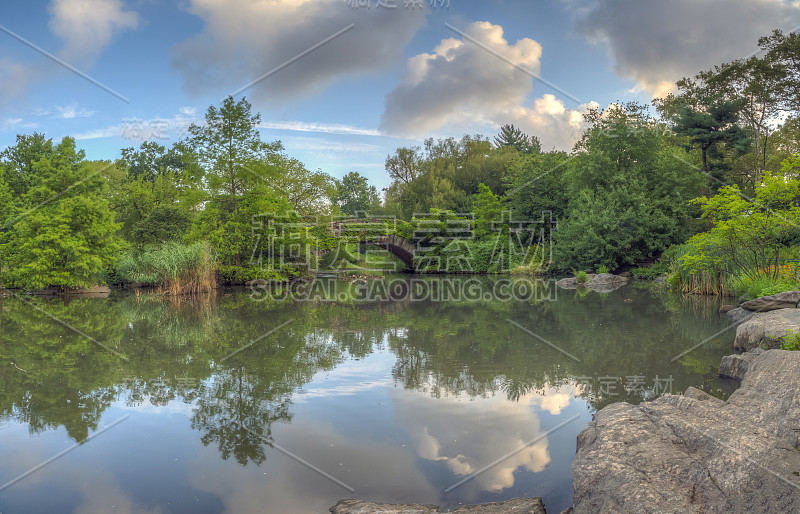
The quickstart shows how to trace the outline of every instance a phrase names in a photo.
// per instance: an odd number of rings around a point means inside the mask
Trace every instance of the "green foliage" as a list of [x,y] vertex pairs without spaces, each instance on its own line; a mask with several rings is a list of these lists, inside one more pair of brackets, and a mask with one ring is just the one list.
[[220,201],[221,208],[227,212],[236,212],[240,198],[255,187],[263,184],[263,178],[252,167],[259,162],[270,162],[282,148],[279,142],[267,143],[261,141],[259,130],[260,114],[251,114],[252,105],[244,98],[237,102],[229,95],[223,102],[221,107],[210,106],[206,112],[204,125],[191,125],[189,129],[190,137],[188,142],[195,150],[201,163],[206,170],[206,181],[209,192]]
[[761,275],[751,276],[743,274],[735,278],[734,286],[735,290],[738,295],[746,295],[748,299],[753,299],[776,294],[783,292],[792,291],[800,289],[800,284],[795,280],[788,280],[766,275]]
[[577,154],[566,164],[563,180],[570,199],[565,219],[561,220],[555,236],[555,265],[563,269],[606,265],[611,269],[651,258],[686,237],[689,217],[686,202],[697,195],[704,180],[669,144],[662,132],[640,105],[610,107],[605,111],[593,111],[587,116],[592,125],[578,145],[583,151]]
[[387,157],[386,170],[393,181],[386,194],[386,205],[389,213],[410,219],[414,214],[434,209],[465,213],[470,211],[472,197],[479,192],[479,185],[483,183],[499,196],[505,192],[505,177],[507,172],[520,158],[520,153],[512,146],[494,147],[489,140],[480,136],[464,136],[460,141],[453,138],[434,140],[426,139],[424,151],[418,148],[400,148],[394,156]]
[[588,278],[588,274],[585,271],[581,270],[579,271],[573,271],[574,276],[577,282],[582,284],[587,282],[589,277]]
[[343,177],[340,181],[335,181],[335,188],[332,192],[330,199],[333,204],[338,206],[342,214],[357,217],[361,214],[367,214],[374,207],[379,204],[379,198],[376,187],[368,185],[368,179],[355,172],[350,172]]
[[[83,151],[76,151],[74,139],[65,138],[55,147],[50,141],[44,142],[36,135],[31,138],[18,138],[18,147],[4,152],[3,165],[5,178],[19,187],[16,206],[8,216],[1,232],[5,232],[0,240],[0,252],[10,286],[28,289],[41,289],[52,285],[66,289],[91,286],[100,282],[106,265],[113,262],[120,247],[116,235],[118,227],[103,195],[107,186],[92,164],[85,161]],[[12,157],[23,152],[29,160],[24,162],[14,161]]]
[[489,187],[481,183],[478,194],[473,195],[473,203],[474,225],[473,232],[475,238],[482,239],[494,231],[493,225],[500,221],[505,206],[504,198],[501,198],[494,194]]
[[537,153],[541,151],[541,144],[539,138],[526,135],[512,124],[507,124],[502,126],[499,134],[494,139],[496,147],[511,147],[522,153]]
[[172,241],[159,246],[148,247],[140,253],[129,253],[120,260],[117,271],[122,278],[133,284],[158,287],[162,292],[175,294],[205,292],[215,288],[213,259],[209,245],[204,242],[185,245]]
[[508,189],[509,204],[517,218],[534,221],[542,219],[543,212],[548,211],[557,219],[562,219],[567,210],[568,196],[565,185],[564,175],[569,156],[564,152],[546,152],[527,155],[513,166],[509,168],[505,181]]
[[787,334],[788,335],[784,336],[784,341],[781,346],[781,349],[785,350],[794,351],[800,351],[800,332],[794,333],[790,330],[787,330]]
[[659,260],[657,263],[646,267],[638,267],[631,270],[631,274],[636,278],[649,279],[654,279],[667,273],[669,269],[667,262]]
[[743,107],[743,102],[726,100],[712,97],[706,93],[697,98],[688,98],[684,97],[670,98],[662,104],[662,111],[673,124],[673,130],[678,134],[687,137],[691,144],[696,146],[701,150],[703,171],[709,171],[708,152],[715,145],[724,144],[734,149],[741,155],[747,152],[752,142],[749,133],[737,125],[739,118],[739,113]]
[[598,267],[597,272],[598,274],[602,274],[609,273],[609,269],[607,266],[603,265],[602,265]]
[[719,276],[722,282],[738,276],[741,283],[744,278],[757,279],[768,268],[780,264],[781,251],[786,242],[796,237],[798,223],[800,219],[800,209],[794,204],[800,192],[800,184],[796,178],[778,176],[765,172],[762,183],[758,184],[753,199],[741,194],[737,186],[728,186],[721,188],[718,194],[712,198],[700,197],[696,201],[702,208],[704,218],[713,223],[711,231],[694,236],[687,242],[684,253],[677,259],[678,270],[687,277],[704,275]]
[[[194,151],[184,143],[175,144],[169,150],[153,142],[144,142],[137,151],[129,147],[122,150],[122,158],[104,172],[111,185],[108,196],[117,221],[122,223],[121,236],[139,247],[183,236],[191,219],[207,196],[203,186],[204,172]],[[165,234],[171,230],[176,231],[171,235]]]
[[134,224],[131,233],[131,238],[134,242],[146,246],[174,240],[180,240],[187,232],[192,222],[191,216],[183,209],[174,205],[159,205],[146,218]]

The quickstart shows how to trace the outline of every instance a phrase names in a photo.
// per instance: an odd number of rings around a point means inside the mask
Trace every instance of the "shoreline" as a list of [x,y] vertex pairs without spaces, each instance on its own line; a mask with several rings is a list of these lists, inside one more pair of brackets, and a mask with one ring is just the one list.
[[[700,512],[707,511],[752,512],[754,508],[786,512],[800,510],[800,429],[795,426],[800,417],[800,353],[777,349],[786,333],[783,326],[772,326],[775,318],[796,320],[796,330],[800,332],[800,290],[743,302],[739,307],[719,311],[731,320],[738,334],[733,350],[749,350],[722,357],[718,377],[733,381],[735,389],[728,400],[722,400],[691,386],[681,395],[668,395],[636,405],[618,401],[595,412],[592,422],[578,435],[573,463],[573,504],[561,514],[605,512]],[[395,513],[399,514],[520,512],[542,514],[546,512],[542,497],[526,497],[496,503],[476,504],[449,511],[433,505],[385,504],[343,499],[329,510],[335,514],[362,514]],[[754,341],[752,325],[761,327],[760,337],[752,347],[746,349],[739,340]]]

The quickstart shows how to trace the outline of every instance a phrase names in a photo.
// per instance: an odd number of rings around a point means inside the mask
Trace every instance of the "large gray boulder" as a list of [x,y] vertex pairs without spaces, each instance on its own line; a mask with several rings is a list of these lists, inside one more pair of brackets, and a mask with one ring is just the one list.
[[598,292],[610,292],[619,288],[628,283],[629,278],[618,275],[614,275],[609,273],[602,273],[593,276],[587,283],[587,287]]
[[577,455],[572,465],[574,476],[574,513],[661,512],[677,513],[692,512],[800,512],[800,411],[800,352],[771,350],[755,357],[750,363],[741,387],[725,402],[709,398],[700,391],[690,390],[686,396],[670,395],[634,406],[627,403],[616,403],[600,410],[588,427],[579,435]]
[[724,357],[721,362],[719,372],[720,377],[742,380],[749,369],[749,363],[765,351],[760,348],[755,348],[745,353],[729,355]]
[[742,302],[741,307],[747,310],[757,312],[766,312],[781,309],[792,308],[796,308],[800,302],[800,291],[790,291],[762,297]]
[[587,286],[588,282],[594,278],[595,274],[587,274],[587,282],[579,283],[575,277],[569,277],[561,279],[556,282],[556,285],[564,289],[576,289],[582,286]]
[[734,347],[739,350],[746,351],[756,348],[773,349],[780,348],[788,334],[800,331],[800,309],[783,309],[760,313],[755,313],[747,320],[742,323],[737,327]]
[[726,314],[735,324],[739,324],[751,318],[755,313],[744,309],[740,307],[737,307],[727,312]]
[[508,513],[521,514],[546,514],[543,502],[539,496],[534,498],[523,498],[502,502],[489,503],[459,507],[455,510],[442,510],[439,506],[433,505],[403,504],[382,504],[352,499],[340,501],[329,511],[334,514],[435,514],[439,513],[466,514],[504,514]]

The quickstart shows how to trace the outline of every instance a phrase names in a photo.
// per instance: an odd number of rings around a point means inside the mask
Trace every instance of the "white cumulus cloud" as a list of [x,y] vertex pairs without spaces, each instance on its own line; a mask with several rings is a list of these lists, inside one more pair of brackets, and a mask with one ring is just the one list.
[[66,60],[86,61],[97,57],[102,49],[111,42],[113,35],[120,31],[137,28],[138,22],[138,14],[132,11],[124,10],[121,0],[52,0],[49,10],[52,16],[48,25],[52,32],[64,40],[61,56]]
[[419,54],[408,60],[406,74],[401,84],[387,96],[381,127],[387,133],[409,136],[422,136],[438,130],[463,130],[467,127],[496,127],[511,122],[528,133],[540,137],[545,148],[570,149],[580,134],[583,113],[590,104],[568,108],[554,94],[545,94],[531,103],[527,100],[534,91],[534,77],[540,74],[541,45],[528,37],[511,44],[505,39],[503,27],[486,22],[474,22],[465,31],[466,37],[445,39],[430,53]]

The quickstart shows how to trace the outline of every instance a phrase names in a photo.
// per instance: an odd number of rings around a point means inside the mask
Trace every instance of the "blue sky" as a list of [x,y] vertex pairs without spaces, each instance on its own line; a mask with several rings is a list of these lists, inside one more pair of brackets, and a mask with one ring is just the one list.
[[[464,133],[494,135],[501,124],[512,123],[541,138],[544,148],[569,149],[580,132],[581,115],[589,106],[629,100],[645,102],[668,91],[674,80],[755,51],[757,38],[776,28],[793,31],[800,22],[800,7],[784,0],[405,0],[30,0],[2,2],[0,13],[0,148],[14,143],[16,133],[44,132],[50,137],[75,136],[89,159],[115,159],[123,147],[136,146],[146,137],[167,145],[183,137],[187,124],[201,120],[205,109],[278,67],[282,67],[236,96],[246,96],[263,116],[262,139],[282,141],[288,154],[338,177],[349,171],[360,171],[380,187],[388,185],[382,162],[398,146],[420,145],[425,137],[461,137]],[[33,45],[87,76],[81,77],[35,49]]]

